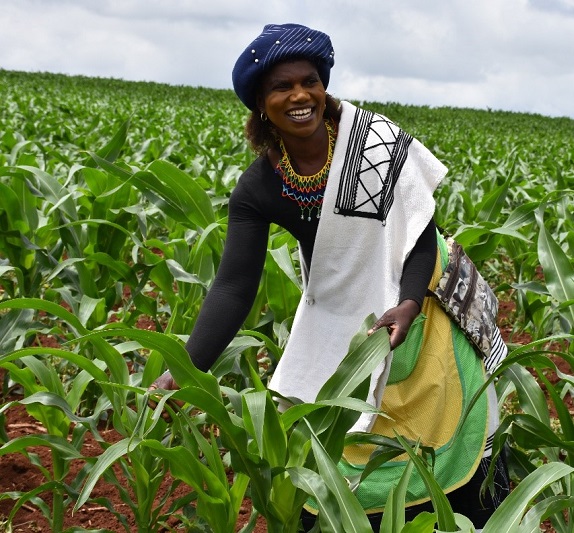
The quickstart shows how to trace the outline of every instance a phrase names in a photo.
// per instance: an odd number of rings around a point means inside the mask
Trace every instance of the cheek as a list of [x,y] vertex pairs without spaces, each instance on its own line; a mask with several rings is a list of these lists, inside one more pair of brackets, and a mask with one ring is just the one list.
[[278,95],[274,93],[274,94],[268,96],[262,102],[265,110],[268,112],[272,112],[275,110],[281,109],[283,107],[285,99],[282,95]]
[[325,91],[318,92],[316,97],[318,102],[320,102],[323,106],[323,108],[326,104],[326,95]]

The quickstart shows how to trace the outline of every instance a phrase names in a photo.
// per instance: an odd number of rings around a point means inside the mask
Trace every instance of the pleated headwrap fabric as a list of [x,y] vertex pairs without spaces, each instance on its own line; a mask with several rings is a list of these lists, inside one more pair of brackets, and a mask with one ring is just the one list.
[[238,59],[233,69],[232,78],[234,89],[240,100],[251,110],[256,109],[256,89],[261,76],[275,65],[286,60],[299,59],[307,59],[316,65],[319,76],[326,89],[330,78],[330,70],[334,64],[334,52],[330,38],[326,33],[298,24],[289,23],[280,25],[272,24],[266,25],[261,33],[243,52]]

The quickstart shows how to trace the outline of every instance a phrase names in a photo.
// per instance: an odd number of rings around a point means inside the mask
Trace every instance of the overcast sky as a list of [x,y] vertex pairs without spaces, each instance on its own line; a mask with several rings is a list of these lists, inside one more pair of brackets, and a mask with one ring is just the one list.
[[337,98],[421,105],[484,108],[574,117],[574,0],[153,0],[0,0],[0,69],[53,72],[231,89],[231,71],[238,55],[268,23],[298,22],[329,33],[336,51],[329,90]]

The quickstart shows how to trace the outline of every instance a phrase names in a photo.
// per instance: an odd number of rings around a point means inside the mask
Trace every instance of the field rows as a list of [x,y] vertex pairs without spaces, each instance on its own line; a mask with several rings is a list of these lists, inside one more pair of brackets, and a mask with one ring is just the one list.
[[[21,454],[34,465],[33,447],[50,448],[52,464],[39,467],[44,479],[36,491],[0,494],[13,505],[5,518],[10,523],[21,506],[35,506],[49,520],[52,531],[64,531],[63,510],[89,503],[91,491],[100,478],[118,486],[131,519],[138,531],[160,531],[174,514],[191,531],[233,531],[246,494],[257,510],[244,531],[253,531],[256,514],[264,516],[269,531],[297,531],[297,511],[311,494],[350,531],[363,531],[365,517],[334,463],[346,431],[326,437],[322,432],[330,417],[345,417],[359,405],[342,374],[324,394],[325,403],[281,415],[264,387],[283,350],[301,290],[296,241],[279,227],[271,228],[265,271],[253,309],[241,331],[209,375],[188,367],[183,345],[219,264],[225,238],[228,196],[243,169],[253,160],[242,134],[245,112],[231,91],[43,74],[27,74],[0,70],[0,285],[0,369],[4,369],[3,398],[0,408],[0,457]],[[574,427],[572,421],[574,293],[574,120],[513,113],[363,102],[363,106],[384,114],[420,140],[450,168],[437,194],[436,222],[462,244],[495,289],[500,300],[511,305],[510,357],[496,377],[504,419],[494,447],[511,449],[511,474],[520,489],[511,508],[502,509],[488,532],[515,519],[518,532],[550,518],[556,531],[573,533]],[[167,366],[186,388],[175,395],[187,403],[187,409],[173,411],[169,422],[148,407],[147,387]],[[6,414],[20,404],[45,430],[27,437],[10,438],[3,427]],[[196,489],[167,513],[156,501],[166,472]],[[364,342],[354,358],[368,366],[389,346]],[[80,452],[88,434],[102,445],[98,458],[85,458]],[[442,508],[436,513],[444,532],[457,526],[451,511]],[[99,432],[104,421],[124,438],[108,444]],[[71,481],[67,478],[72,460],[84,460],[85,468]],[[407,442],[385,443],[390,453],[413,452]],[[21,390],[22,400],[7,402],[9,387]],[[334,479],[326,491],[319,488],[327,475]],[[511,339],[527,337],[532,343],[524,347]],[[168,393],[159,405],[172,409]],[[335,406],[326,401],[344,395]],[[413,456],[415,468],[426,467]]]

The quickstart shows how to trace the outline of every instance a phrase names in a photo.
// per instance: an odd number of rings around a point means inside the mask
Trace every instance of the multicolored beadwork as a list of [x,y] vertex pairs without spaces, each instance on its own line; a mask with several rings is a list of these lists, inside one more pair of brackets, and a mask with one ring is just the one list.
[[320,218],[324,194],[331,165],[336,138],[336,127],[333,121],[325,121],[329,139],[328,144],[328,153],[326,162],[322,169],[315,174],[308,176],[303,176],[296,173],[292,165],[282,139],[279,140],[279,147],[281,152],[281,156],[276,168],[276,172],[281,176],[283,184],[282,196],[297,202],[301,210],[301,219],[310,221],[313,209],[316,209],[316,218]]

